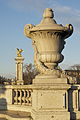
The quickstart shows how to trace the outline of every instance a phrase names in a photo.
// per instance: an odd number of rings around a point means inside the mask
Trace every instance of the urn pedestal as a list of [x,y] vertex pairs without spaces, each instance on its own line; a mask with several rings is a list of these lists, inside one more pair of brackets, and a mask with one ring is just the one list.
[[68,91],[71,86],[66,83],[68,83],[67,78],[53,78],[53,76],[45,75],[47,76],[36,76],[36,77],[33,81],[33,86],[34,86],[32,98],[32,105],[33,107],[31,115],[32,115],[33,119],[34,120],[70,120],[70,112],[68,112]]

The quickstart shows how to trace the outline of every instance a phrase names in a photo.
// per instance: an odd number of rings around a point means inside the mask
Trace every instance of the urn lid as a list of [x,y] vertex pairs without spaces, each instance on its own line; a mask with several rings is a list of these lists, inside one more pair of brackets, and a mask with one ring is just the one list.
[[57,22],[53,19],[54,15],[53,10],[50,8],[46,8],[44,11],[43,15],[43,19],[41,20],[40,24],[37,25],[33,27],[30,31],[40,31],[38,30],[42,31],[40,30],[46,31],[47,30],[60,31],[65,31],[70,29],[68,24],[67,26],[66,24],[65,28],[62,24],[57,24]]
[[67,26],[60,25],[62,24],[57,24],[53,17],[54,17],[54,14],[52,9],[50,8],[46,8],[44,11],[43,15],[43,19],[41,20],[40,24],[33,26],[35,25],[30,24],[26,25],[24,29],[24,34],[29,37],[31,37],[31,35],[30,34],[34,32],[41,31],[46,31],[51,32],[49,31],[54,32],[62,33],[62,37],[65,39],[70,36],[71,36],[71,35],[73,32],[73,26],[70,24],[65,25]]

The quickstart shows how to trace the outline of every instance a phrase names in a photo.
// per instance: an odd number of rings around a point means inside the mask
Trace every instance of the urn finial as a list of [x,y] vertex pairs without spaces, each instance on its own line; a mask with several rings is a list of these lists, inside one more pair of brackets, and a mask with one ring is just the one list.
[[43,17],[46,18],[53,18],[54,16],[53,10],[51,8],[47,8],[44,10]]

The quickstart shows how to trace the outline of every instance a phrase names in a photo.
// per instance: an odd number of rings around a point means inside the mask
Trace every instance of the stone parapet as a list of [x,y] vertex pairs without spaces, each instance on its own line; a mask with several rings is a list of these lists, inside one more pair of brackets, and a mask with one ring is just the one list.
[[[16,111],[29,112],[34,119],[35,120],[37,120],[37,118],[41,119],[44,118],[46,118],[42,120],[48,120],[46,119],[48,118],[58,120],[58,117],[62,120],[65,118],[64,120],[70,120],[69,117],[72,120],[75,119],[75,120],[80,119],[80,85],[76,84],[77,85],[60,84],[48,85],[33,84],[33,85],[11,85],[1,86],[0,84],[0,111],[7,111],[5,110],[12,111]],[[15,89],[24,91],[24,89],[27,90],[31,90],[31,97],[32,104],[13,104],[13,101],[14,95],[12,91],[15,90],[17,90]],[[4,114],[0,114],[0,116],[4,117],[5,116]],[[31,98],[26,98],[26,99],[30,99]],[[12,120],[11,118],[10,120]]]
[[[22,111],[24,111],[31,112],[32,106],[32,97],[31,99],[32,93],[32,85],[12,85],[14,86],[10,85],[2,86],[0,84],[0,110],[10,110],[19,111],[17,110]],[[14,91],[17,91],[17,93],[14,93]],[[29,102],[25,103],[27,101],[30,101],[30,104]],[[26,97],[25,95],[24,91],[25,93],[26,91]],[[24,102],[24,103],[22,103],[22,99]],[[29,92],[30,89],[30,94]]]

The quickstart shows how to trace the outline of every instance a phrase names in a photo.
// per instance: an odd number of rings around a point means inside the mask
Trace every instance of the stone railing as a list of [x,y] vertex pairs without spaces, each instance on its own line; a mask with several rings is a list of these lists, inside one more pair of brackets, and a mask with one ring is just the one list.
[[11,110],[20,111],[24,111],[31,112],[32,106],[32,92],[33,90],[32,85],[7,85],[5,86],[1,85],[0,88],[0,110]]
[[16,88],[12,89],[12,104],[20,105],[24,105],[31,106],[32,104],[32,98],[31,97],[32,89],[27,88],[29,89],[25,88],[27,89],[23,88]]

